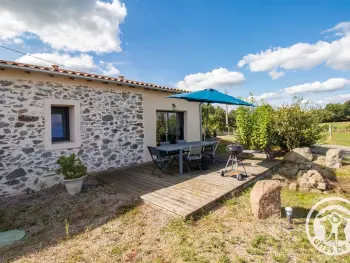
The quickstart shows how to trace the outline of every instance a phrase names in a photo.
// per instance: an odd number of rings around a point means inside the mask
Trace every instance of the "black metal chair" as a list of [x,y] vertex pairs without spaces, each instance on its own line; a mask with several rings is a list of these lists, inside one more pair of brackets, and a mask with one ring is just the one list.
[[212,163],[217,164],[218,164],[218,161],[216,159],[216,151],[220,142],[220,139],[218,140],[212,145],[205,147],[204,152],[204,157],[210,160],[212,160]]
[[203,152],[203,147],[201,146],[193,146],[191,147],[190,148],[188,154],[184,156],[185,165],[186,165],[189,172],[190,172],[190,170],[189,166],[190,162],[195,162],[200,170],[202,171]]
[[163,151],[159,151],[158,149],[154,147],[148,146],[148,149],[152,158],[153,161],[156,167],[153,169],[152,174],[154,174],[154,172],[157,168],[161,171],[161,175],[160,173],[159,178],[163,174],[165,170],[172,162],[175,157],[176,159],[176,156],[172,155],[165,155],[160,153],[164,153]]

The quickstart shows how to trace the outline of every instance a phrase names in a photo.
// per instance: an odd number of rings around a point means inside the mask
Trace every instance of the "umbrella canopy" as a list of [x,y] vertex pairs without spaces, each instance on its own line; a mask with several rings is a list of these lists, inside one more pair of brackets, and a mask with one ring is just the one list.
[[190,93],[184,93],[168,96],[168,98],[171,98],[184,99],[188,101],[207,103],[216,103],[234,105],[251,106],[255,106],[252,104],[247,102],[226,94],[220,92],[214,89],[207,89],[199,91]]
[[[183,93],[169,96],[166,98],[173,98],[182,99],[193,102],[208,103],[206,104],[212,103],[216,103],[233,105],[250,106],[255,106],[252,104],[247,102],[226,94],[220,92],[214,89],[207,89],[199,91],[190,93]],[[208,107],[207,109],[206,116],[207,114],[206,123],[206,128],[207,130],[208,114]],[[201,129],[202,123],[200,126],[200,131]],[[202,134],[201,130],[199,134]],[[205,139],[205,133],[204,135],[204,141]]]

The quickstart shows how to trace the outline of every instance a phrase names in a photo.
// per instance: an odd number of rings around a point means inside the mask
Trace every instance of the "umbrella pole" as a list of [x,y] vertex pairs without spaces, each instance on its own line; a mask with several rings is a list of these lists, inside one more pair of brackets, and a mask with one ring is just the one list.
[[204,136],[204,141],[206,141],[206,133],[208,125],[208,119],[209,105],[209,101],[207,104],[206,119],[205,131]]

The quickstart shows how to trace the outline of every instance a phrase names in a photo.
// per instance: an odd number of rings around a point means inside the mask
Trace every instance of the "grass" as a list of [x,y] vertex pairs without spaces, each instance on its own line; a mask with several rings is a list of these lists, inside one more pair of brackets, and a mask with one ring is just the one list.
[[[88,210],[82,216],[89,219],[83,222],[74,217],[74,211],[70,210],[63,194],[58,195],[59,201],[55,203],[56,197],[48,198],[44,195],[49,200],[37,208],[36,199],[24,200],[19,204],[8,205],[6,209],[2,209],[0,229],[12,226],[19,227],[21,222],[28,222],[24,225],[24,229],[33,231],[40,221],[47,226],[39,229],[25,241],[20,242],[11,247],[0,249],[0,261],[9,262],[151,262],[157,263],[186,262],[216,263],[273,262],[283,263],[288,262],[349,262],[348,256],[330,258],[316,251],[309,242],[306,236],[304,223],[306,214],[313,204],[325,197],[325,194],[293,192],[283,188],[281,196],[283,206],[291,206],[295,208],[295,216],[293,230],[288,231],[283,228],[286,222],[286,218],[258,221],[252,215],[249,202],[250,188],[238,196],[221,202],[216,209],[196,220],[184,220],[176,218],[157,209],[144,204],[125,206],[121,207],[120,198],[102,187],[98,187],[91,193],[85,193],[86,197],[80,202],[71,198],[69,202],[79,202],[78,208],[85,202],[84,210]],[[66,234],[64,220],[54,221],[57,216],[61,218],[69,218],[69,238],[65,238]],[[49,242],[57,234],[63,237],[56,242]],[[78,223],[84,231],[74,231]],[[98,214],[93,213],[102,203],[102,209],[98,209]],[[51,207],[51,203],[55,205],[53,209],[44,209],[43,207]],[[347,171],[341,171],[341,176],[346,177]],[[57,210],[60,215],[50,213]],[[349,199],[350,195],[341,194]],[[54,236],[51,228],[55,229]],[[23,212],[25,206],[27,210]]]
[[228,144],[235,143],[237,141],[235,135],[227,135],[225,136],[219,136],[217,137],[221,139],[221,140],[217,150],[218,153],[225,153],[226,151],[226,147]]
[[[341,145],[346,146],[350,146],[350,122],[334,122],[330,123],[324,123],[320,126],[324,127],[324,131],[321,133],[322,137],[320,141],[321,144]],[[328,126],[331,123],[333,132],[332,133],[332,138],[329,137]]]
[[332,138],[329,137],[329,133],[327,132],[322,132],[322,138],[320,142],[321,144],[340,145],[346,146],[350,146],[350,132],[333,132],[332,134]]

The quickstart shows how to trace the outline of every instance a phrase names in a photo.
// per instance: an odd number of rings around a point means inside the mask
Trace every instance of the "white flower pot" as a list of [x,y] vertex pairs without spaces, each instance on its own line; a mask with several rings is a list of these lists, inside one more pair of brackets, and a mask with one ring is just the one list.
[[81,191],[84,180],[87,177],[85,176],[82,177],[74,179],[68,179],[70,180],[63,179],[63,183],[64,183],[66,188],[69,195],[75,195],[79,193]]

